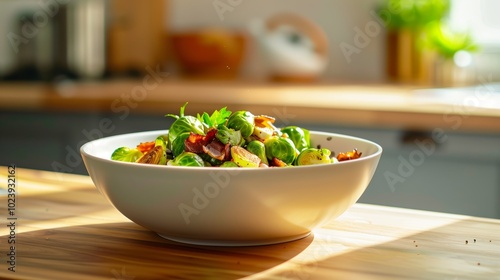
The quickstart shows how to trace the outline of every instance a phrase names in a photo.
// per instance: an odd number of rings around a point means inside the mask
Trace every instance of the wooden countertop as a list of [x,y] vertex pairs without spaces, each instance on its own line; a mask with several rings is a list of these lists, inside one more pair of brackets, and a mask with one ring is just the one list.
[[249,110],[255,113],[277,116],[278,120],[298,123],[293,119],[316,124],[432,130],[438,128],[445,130],[496,133],[500,132],[500,108],[476,105],[480,102],[484,104],[489,102],[490,96],[480,95],[467,98],[457,95],[456,100],[445,99],[416,94],[414,86],[379,84],[283,84],[255,82],[224,82],[192,80],[178,80],[146,75],[144,80],[112,80],[100,82],[68,82],[57,84],[17,83],[0,83],[0,109],[9,110],[76,111],[88,111],[111,112],[121,117],[132,113],[162,116],[167,113],[176,113],[184,102],[189,101],[187,113],[210,111],[226,106],[233,111],[243,109]]
[[[88,176],[74,175],[16,168],[16,199],[12,215],[8,215],[7,199],[3,199],[0,208],[3,223],[0,229],[2,258],[0,278],[5,279],[259,279],[500,279],[500,220],[488,219],[362,204],[357,204],[340,217],[301,240],[276,245],[249,247],[206,247],[178,244],[161,238],[155,234],[131,222],[110,206],[94,187]],[[7,167],[0,167],[0,181],[8,182]],[[7,244],[10,236],[15,239],[15,244]],[[16,257],[6,259],[13,250]],[[15,226],[13,233],[9,227],[13,221]],[[7,270],[15,264],[15,272]],[[13,259],[15,263],[9,264],[9,259]]]

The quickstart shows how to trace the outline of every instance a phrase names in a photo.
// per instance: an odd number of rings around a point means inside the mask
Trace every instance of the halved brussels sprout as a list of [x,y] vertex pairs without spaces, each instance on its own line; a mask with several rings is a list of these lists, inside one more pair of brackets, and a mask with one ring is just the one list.
[[298,153],[297,149],[295,147],[293,142],[288,138],[274,136],[264,141],[266,155],[269,160],[272,160],[273,158],[277,158],[282,161],[288,165],[291,165],[297,157]]
[[159,135],[155,140],[155,147],[158,146],[159,146],[162,148],[161,153],[161,157],[159,162],[157,163],[161,165],[162,165],[166,164],[167,160],[167,154],[166,156],[167,149],[168,135]]
[[194,153],[190,152],[184,152],[179,155],[173,160],[169,161],[169,164],[177,166],[181,166],[200,167],[204,167],[205,165],[203,159],[198,155]]
[[300,166],[303,165],[325,164],[333,163],[330,157],[331,153],[331,151],[325,148],[320,149],[312,148],[307,148],[301,152],[297,158],[296,164]]
[[258,140],[254,140],[250,142],[247,145],[246,149],[250,152],[256,155],[260,158],[261,162],[267,165],[269,164],[266,156],[265,147],[264,143]]
[[166,160],[165,151],[161,145],[157,146],[156,146],[137,160],[138,163],[153,164],[165,164]]
[[238,166],[243,167],[259,167],[259,166],[261,162],[260,158],[256,155],[239,146],[232,146],[231,149],[231,153],[232,159]]
[[120,147],[116,149],[115,149],[111,156],[112,160],[128,162],[135,162],[144,155],[143,154],[143,153],[139,151],[139,150],[135,148],[124,147]]
[[161,147],[165,150],[167,149],[168,135],[159,135],[155,140],[155,146],[163,146]]
[[288,126],[281,129],[281,132],[286,133],[290,139],[291,139],[295,146],[298,151],[300,152],[310,147],[309,131],[305,129],[295,126]]
[[253,133],[254,127],[254,115],[251,113],[247,111],[237,111],[233,113],[232,113],[230,117],[228,118],[227,127],[232,129],[241,131],[241,134],[243,138],[247,138],[248,137]]

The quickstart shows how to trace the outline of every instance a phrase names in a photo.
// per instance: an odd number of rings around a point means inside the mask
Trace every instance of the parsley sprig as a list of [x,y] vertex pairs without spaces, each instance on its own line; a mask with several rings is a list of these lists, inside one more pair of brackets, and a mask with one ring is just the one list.
[[209,128],[216,128],[220,125],[221,125],[225,124],[232,112],[228,110],[227,111],[227,107],[223,107],[223,108],[219,110],[215,110],[210,116],[206,111],[202,115],[198,114],[197,115],[197,119],[207,126]]

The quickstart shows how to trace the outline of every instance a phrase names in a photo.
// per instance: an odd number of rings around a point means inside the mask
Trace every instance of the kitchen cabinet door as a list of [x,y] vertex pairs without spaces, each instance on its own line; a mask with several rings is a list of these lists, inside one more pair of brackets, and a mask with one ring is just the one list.
[[430,143],[429,133],[423,132],[413,132],[409,133],[403,130],[354,128],[323,126],[303,124],[313,130],[319,130],[351,135],[368,139],[380,144],[384,150],[377,170],[368,188],[358,202],[461,214],[495,218],[500,218],[500,135],[494,134],[480,134],[449,132],[443,132],[440,143],[434,143],[433,147],[418,143]]
[[[430,153],[425,153],[415,142],[420,138],[408,139],[404,130],[373,128],[358,128],[296,123],[297,125],[313,130],[333,132],[366,138],[380,144],[384,151],[376,172],[367,190],[358,202],[445,212],[495,218],[500,218],[500,134],[472,134],[452,132],[446,132],[447,138]],[[0,127],[2,134],[0,141],[0,165],[16,164],[21,167],[82,174],[87,174],[85,167],[79,156],[79,145],[94,138],[141,131],[167,129],[174,119],[131,114],[124,119],[112,114],[103,114],[87,113],[76,114],[29,112],[0,112]],[[99,129],[104,120],[113,126],[105,130]],[[422,159],[417,156],[424,153]]]

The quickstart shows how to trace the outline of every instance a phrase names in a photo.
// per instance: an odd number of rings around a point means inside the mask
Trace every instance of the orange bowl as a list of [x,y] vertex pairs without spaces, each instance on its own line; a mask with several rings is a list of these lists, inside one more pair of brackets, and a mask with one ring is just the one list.
[[195,31],[179,33],[175,33],[170,36],[173,54],[180,69],[182,74],[187,76],[204,77],[234,78],[238,76],[243,60],[246,48],[246,36],[242,33],[217,30],[203,30],[201,31]]

